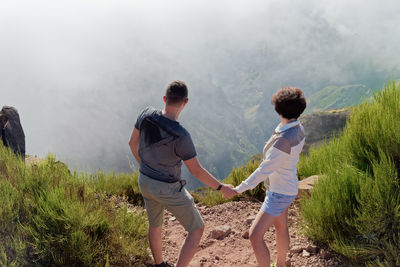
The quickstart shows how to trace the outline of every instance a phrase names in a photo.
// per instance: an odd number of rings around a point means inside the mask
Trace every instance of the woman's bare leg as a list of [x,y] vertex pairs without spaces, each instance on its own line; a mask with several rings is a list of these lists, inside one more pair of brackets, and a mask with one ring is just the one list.
[[288,223],[288,209],[287,209],[279,216],[274,218],[276,218],[274,224],[276,231],[276,235],[277,257],[277,267],[283,267],[285,266],[286,258],[289,247],[290,239],[287,221]]
[[250,229],[249,236],[257,261],[260,267],[270,267],[270,254],[268,249],[264,241],[264,235],[267,230],[272,226],[274,222],[277,217],[275,217],[267,213],[262,210],[260,210],[256,217],[256,218],[252,225]]

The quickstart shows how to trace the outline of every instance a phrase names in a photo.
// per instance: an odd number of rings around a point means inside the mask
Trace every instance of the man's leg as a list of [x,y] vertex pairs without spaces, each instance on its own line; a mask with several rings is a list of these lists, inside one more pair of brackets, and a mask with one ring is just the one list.
[[162,231],[162,227],[153,227],[149,226],[148,235],[149,242],[151,251],[155,262],[155,264],[160,264],[163,262],[162,249],[162,235],[161,237]]
[[148,238],[150,247],[155,263],[156,264],[160,264],[163,262],[162,251],[162,229],[164,209],[164,205],[158,199],[159,189],[166,185],[158,181],[152,179],[140,173],[138,180],[138,184],[144,200],[149,224],[148,234]]
[[267,213],[262,210],[260,210],[256,217],[256,218],[250,229],[249,236],[257,261],[260,267],[270,267],[270,254],[268,249],[264,241],[264,235],[267,230],[272,226],[274,221],[277,218]]
[[201,227],[201,228],[188,234],[182,247],[180,253],[177,264],[177,267],[184,267],[188,266],[188,265],[196,252],[203,233],[204,231],[204,226]]
[[277,267],[283,267],[285,266],[286,258],[289,247],[290,238],[289,235],[287,222],[288,218],[288,209],[286,209],[278,218],[277,216],[275,222],[274,220],[274,225],[276,230],[276,234],[277,254]]
[[193,198],[190,194],[185,188],[181,188],[179,183],[174,190],[172,190],[176,192],[171,195],[168,201],[167,209],[173,214],[188,233],[184,243],[181,249],[177,264],[177,267],[187,267],[196,252],[204,230],[204,223],[199,212],[195,206]]

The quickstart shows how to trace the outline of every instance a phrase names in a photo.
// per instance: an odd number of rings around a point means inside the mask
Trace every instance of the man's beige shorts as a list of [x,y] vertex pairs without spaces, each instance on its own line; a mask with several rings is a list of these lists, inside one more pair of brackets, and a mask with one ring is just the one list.
[[185,229],[186,231],[191,232],[198,230],[204,225],[202,218],[195,205],[193,198],[187,190],[183,187],[181,191],[181,182],[171,183],[167,183],[152,179],[140,173],[138,183],[145,202],[150,227],[160,227],[163,223],[164,208],[170,211],[177,219]]

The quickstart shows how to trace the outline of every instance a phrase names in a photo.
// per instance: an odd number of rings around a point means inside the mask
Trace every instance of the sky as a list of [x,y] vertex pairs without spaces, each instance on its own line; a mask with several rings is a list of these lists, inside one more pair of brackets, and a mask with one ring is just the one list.
[[[76,0],[38,0],[14,1],[2,0],[0,4],[0,105],[12,105],[19,110],[26,136],[27,153],[43,157],[50,151],[61,159],[83,168],[94,169],[103,167],[94,161],[92,155],[118,153],[119,147],[127,142],[135,120],[141,108],[147,105],[162,106],[161,98],[165,87],[173,79],[187,80],[193,97],[207,94],[212,95],[215,87],[221,88],[228,98],[250,90],[245,80],[255,72],[260,74],[261,91],[270,92],[281,85],[295,84],[310,93],[329,85],[341,85],[359,83],[375,86],[386,80],[399,77],[400,63],[400,2],[396,0],[381,1],[341,0],[269,1],[213,0],[192,1]],[[198,84],[206,80],[215,85],[208,90]],[[188,121],[196,118],[195,112],[188,112],[183,119]],[[125,155],[126,161],[132,160],[126,145]],[[118,144],[113,143],[118,138]]]

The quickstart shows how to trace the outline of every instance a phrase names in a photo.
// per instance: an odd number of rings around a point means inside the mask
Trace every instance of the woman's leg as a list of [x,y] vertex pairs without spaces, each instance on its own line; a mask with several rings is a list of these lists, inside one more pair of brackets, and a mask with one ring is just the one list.
[[286,209],[280,216],[276,217],[275,218],[274,225],[276,230],[277,262],[277,267],[284,267],[285,265],[287,253],[288,252],[290,239],[288,229],[288,209]]
[[250,229],[249,236],[257,261],[260,267],[270,267],[270,254],[268,249],[264,241],[264,235],[267,230],[272,226],[274,222],[277,217],[275,217],[267,213],[262,210],[260,210],[256,217],[256,218],[252,225]]

